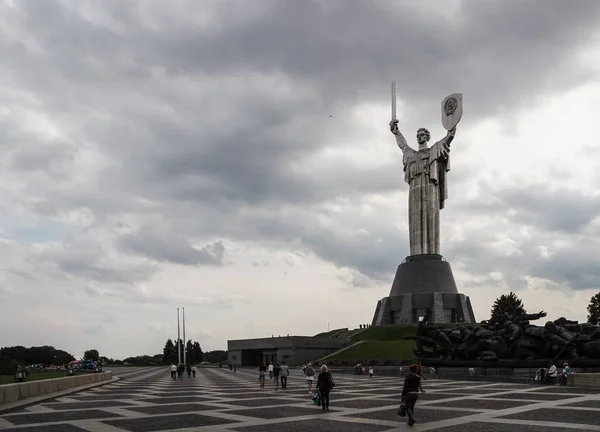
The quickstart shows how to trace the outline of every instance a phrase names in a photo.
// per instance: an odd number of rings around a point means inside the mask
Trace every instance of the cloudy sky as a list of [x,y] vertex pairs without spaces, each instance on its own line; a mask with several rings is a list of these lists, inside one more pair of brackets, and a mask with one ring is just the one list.
[[514,1],[202,0],[80,0],[0,0],[0,346],[51,344],[79,355],[91,347],[110,357],[160,353],[166,337],[176,337],[176,307],[185,305],[189,338],[200,341],[204,349],[224,349],[228,339],[290,334],[310,335],[330,328],[353,327],[371,321],[377,300],[388,294],[396,267],[408,253],[407,222],[407,185],[403,183],[401,153],[389,131],[391,80],[397,80],[399,125],[413,147],[418,126],[429,127],[435,140],[446,134],[440,122],[440,101],[450,93],[463,92],[465,112],[452,147],[449,198],[442,213],[442,254],[451,262],[460,291],[470,296],[478,319],[487,319],[493,299],[512,290],[524,299],[527,309],[584,321],[588,301],[600,288],[600,187],[598,130],[600,90],[600,1]]

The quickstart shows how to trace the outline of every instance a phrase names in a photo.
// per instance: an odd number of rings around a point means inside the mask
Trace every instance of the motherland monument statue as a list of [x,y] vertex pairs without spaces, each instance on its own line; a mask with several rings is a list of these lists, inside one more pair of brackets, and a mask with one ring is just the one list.
[[442,124],[447,131],[446,136],[428,147],[431,135],[428,129],[421,127],[416,134],[418,149],[411,148],[403,134],[399,131],[396,110],[396,83],[392,82],[392,117],[389,126],[396,139],[396,143],[403,153],[402,161],[405,181],[408,185],[408,226],[410,253],[398,267],[391,291],[389,296],[379,301],[373,319],[373,325],[417,323],[425,314],[426,310],[431,309],[431,321],[435,323],[474,322],[474,316],[469,299],[458,292],[450,265],[440,254],[440,211],[444,208],[448,193],[447,173],[450,169],[450,146],[455,137],[457,125],[462,118],[463,108],[462,94],[454,93],[443,99],[441,104]]
[[410,250],[410,255],[431,254],[440,254],[440,210],[444,208],[444,203],[448,196],[446,174],[450,169],[450,145],[455,136],[456,127],[462,116],[462,94],[454,94],[445,98],[442,103],[442,122],[448,131],[446,136],[428,148],[431,135],[427,128],[419,128],[416,135],[419,150],[412,149],[398,128],[398,121],[396,117],[396,94],[395,82],[392,86],[392,119],[390,123],[390,130],[395,135],[397,144],[403,153],[403,167],[405,175],[404,179],[409,185],[408,205]]

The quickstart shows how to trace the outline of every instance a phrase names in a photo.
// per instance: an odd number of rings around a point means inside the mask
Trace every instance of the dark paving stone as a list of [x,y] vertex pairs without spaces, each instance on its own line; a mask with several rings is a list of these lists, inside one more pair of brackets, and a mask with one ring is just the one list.
[[514,424],[503,424],[480,422],[475,422],[471,423],[463,424],[449,427],[436,429],[436,432],[581,432],[581,429],[563,428],[557,428],[541,426],[520,425]]
[[532,400],[549,401],[565,399],[569,398],[578,397],[577,395],[563,394],[547,394],[535,392],[518,392],[514,393],[501,395],[485,396],[483,398],[491,397],[495,398],[508,399],[523,399]]
[[295,401],[287,401],[283,399],[271,398],[261,398],[259,399],[238,400],[232,401],[224,401],[218,402],[225,404],[238,406],[255,407],[260,407],[279,406],[286,403],[299,403]]
[[86,402],[68,402],[60,403],[62,402],[54,403],[45,403],[40,405],[56,410],[88,409],[100,408],[111,407],[125,407],[134,406],[126,402],[120,401],[116,401],[104,400],[106,401]]
[[568,404],[570,403],[563,404],[560,406],[565,407],[573,407],[571,406],[586,408],[596,408],[600,409],[600,400],[587,400],[589,401],[584,401]]
[[[417,403],[415,410],[415,415],[418,423],[420,424],[466,416],[476,414],[479,412],[467,411],[454,411],[426,408],[419,408]],[[385,410],[356,414],[352,414],[344,417],[357,418],[362,418],[378,420],[395,421],[405,422],[406,418],[399,417],[397,414],[397,408],[391,410],[387,409]]]
[[92,396],[83,396],[71,395],[67,397],[80,401],[98,401],[115,400],[119,400],[139,398],[132,395],[126,395],[123,394],[119,395],[106,396],[104,395]]
[[16,429],[16,431],[23,432],[86,432],[86,430],[77,427],[69,424],[59,424],[57,425],[49,425],[39,426],[27,427]]
[[127,407],[128,410],[145,414],[158,414],[181,413],[192,413],[197,411],[206,410],[217,410],[219,409],[212,406],[192,403],[188,403],[184,404],[160,405],[155,406],[135,407]]
[[[470,409],[481,409],[500,410],[517,407],[525,406],[533,403],[528,401],[504,400],[474,399],[462,399],[464,400],[446,401],[442,401],[427,405],[430,407],[440,406]],[[419,402],[417,400],[417,407]]]
[[235,423],[239,423],[234,421],[195,414],[180,414],[171,416],[162,416],[134,419],[116,420],[104,421],[103,423],[130,431],[135,432],[150,432],[160,430],[169,430],[174,429],[221,425]]
[[508,390],[498,389],[479,389],[474,388],[470,389],[457,389],[437,391],[437,389],[436,388],[436,393],[442,393],[449,392],[460,393],[464,395],[483,395],[497,393],[506,391]]
[[206,394],[206,400],[213,400],[216,398],[223,398],[239,400],[251,399],[262,398],[275,398],[278,396],[275,392],[271,393],[246,394],[230,395],[225,393],[219,394],[210,394],[210,398]]
[[321,413],[324,419],[287,422],[266,425],[239,427],[229,427],[236,431],[243,432],[308,432],[377,432],[389,430],[389,426],[380,426],[365,424],[361,424],[330,420],[326,420],[328,413]]
[[[402,388],[394,389],[375,389],[371,388],[364,391],[361,391],[361,393],[370,393],[374,395],[391,394],[401,394],[402,392]],[[352,390],[357,390],[353,388],[352,388]]]
[[118,415],[104,411],[98,410],[83,410],[79,411],[70,411],[51,413],[40,413],[18,414],[5,417],[6,420],[16,425],[20,425],[36,423],[54,422],[58,422],[96,418],[106,418],[119,417]]
[[[264,419],[268,419],[285,418],[317,414],[323,409],[317,406],[307,404],[306,408],[283,406],[278,406],[270,408],[265,408],[246,410],[241,410],[227,411],[228,414],[234,414]],[[334,412],[333,408],[330,412]]]
[[419,394],[419,402],[431,401],[436,400],[447,399],[459,397],[464,397],[464,394],[458,393],[449,393],[451,392],[445,393],[439,393],[435,392],[437,393],[431,393]]
[[390,405],[400,405],[400,400],[384,399],[361,399],[342,401],[337,401],[333,398],[330,402],[330,407],[332,408],[336,407],[347,408],[355,408],[360,409],[380,407]]
[[500,417],[499,418],[526,420],[532,420],[552,422],[577,423],[591,425],[600,425],[600,412],[598,411],[579,410],[575,411],[569,411],[543,408]]
[[573,393],[578,394],[576,393],[583,394],[598,394],[598,389],[594,388],[574,387],[560,386],[554,385],[556,386],[541,386],[534,391],[548,392],[555,393],[562,393],[569,394]]
[[183,397],[175,396],[169,397],[156,397],[144,398],[143,401],[145,402],[157,404],[166,404],[181,403],[198,402],[205,401],[206,398],[198,396],[181,396]]

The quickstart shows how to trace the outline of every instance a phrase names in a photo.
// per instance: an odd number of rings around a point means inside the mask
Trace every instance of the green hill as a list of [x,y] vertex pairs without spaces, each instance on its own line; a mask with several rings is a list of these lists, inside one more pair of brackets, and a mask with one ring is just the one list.
[[399,325],[397,326],[373,326],[351,337],[351,340],[356,341],[364,340],[373,341],[394,341],[401,340],[405,337],[410,336],[415,336],[416,332],[416,326],[407,326]]
[[398,341],[365,341],[346,350],[327,358],[327,361],[347,361],[351,362],[360,361],[373,361],[410,359],[414,357],[413,350],[415,347],[415,342],[411,340],[400,340]]
[[349,361],[347,362],[364,361],[395,361],[405,359],[412,359],[414,356],[413,351],[416,346],[414,340],[403,339],[407,337],[415,336],[416,332],[416,326],[375,326],[367,329],[354,335],[350,338],[353,342],[363,341],[363,343],[355,345],[348,349],[327,358],[327,361],[334,362]]

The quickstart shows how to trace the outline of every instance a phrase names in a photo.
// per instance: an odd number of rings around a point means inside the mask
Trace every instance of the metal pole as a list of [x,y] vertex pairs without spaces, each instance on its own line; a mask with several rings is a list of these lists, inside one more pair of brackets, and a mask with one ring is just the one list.
[[177,308],[177,319],[178,335],[177,340],[178,360],[178,364],[181,364],[181,341],[180,336],[181,338],[180,331],[180,327],[179,312],[179,308]]
[[183,364],[187,365],[186,354],[186,349],[187,345],[186,345],[185,326],[185,308],[182,308],[182,312],[183,330],[183,345],[184,343],[183,350]]

